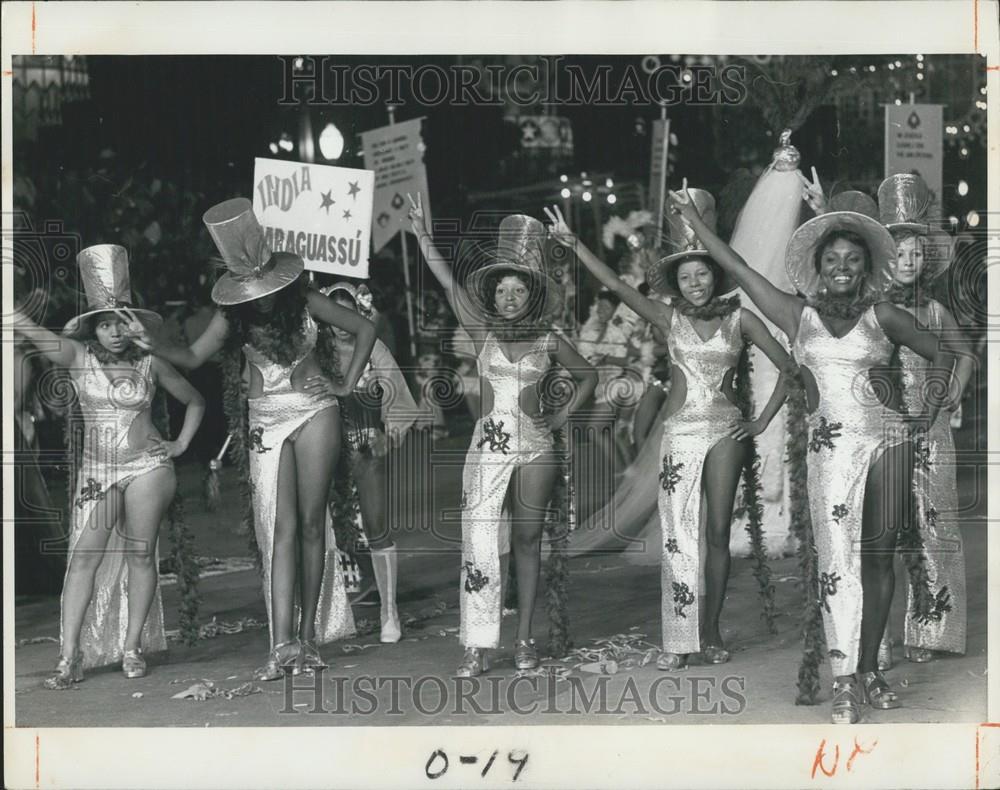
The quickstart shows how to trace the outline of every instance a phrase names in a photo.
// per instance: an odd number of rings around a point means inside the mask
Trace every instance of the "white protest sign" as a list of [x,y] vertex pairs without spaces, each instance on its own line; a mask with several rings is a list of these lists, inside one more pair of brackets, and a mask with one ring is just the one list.
[[902,173],[920,175],[933,193],[933,205],[940,211],[943,180],[943,105],[910,104],[906,105],[887,105],[885,119],[885,177]]
[[399,230],[410,230],[408,218],[409,203],[406,198],[407,192],[415,198],[417,193],[422,194],[422,203],[428,226],[430,226],[431,216],[426,171],[423,158],[425,148],[421,134],[421,118],[370,130],[361,134],[365,163],[375,174],[372,234],[373,248],[376,253],[395,236]]
[[283,251],[300,255],[309,270],[358,278],[368,278],[374,174],[370,170],[344,168],[282,160],[255,158],[253,201],[254,211],[264,230],[265,237],[273,252]]

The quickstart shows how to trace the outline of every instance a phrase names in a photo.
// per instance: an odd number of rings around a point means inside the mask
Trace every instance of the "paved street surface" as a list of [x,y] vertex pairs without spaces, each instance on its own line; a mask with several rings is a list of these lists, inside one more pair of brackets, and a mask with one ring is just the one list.
[[[504,618],[502,644],[491,672],[480,680],[459,682],[450,677],[462,654],[458,639],[458,556],[440,551],[441,539],[419,531],[399,531],[399,608],[406,623],[403,642],[390,646],[378,643],[378,603],[354,605],[361,636],[322,647],[331,668],[317,677],[298,676],[290,683],[252,683],[251,671],[263,662],[269,644],[257,570],[246,569],[247,540],[233,531],[238,506],[232,469],[224,470],[223,505],[216,514],[206,513],[198,495],[202,469],[191,462],[178,469],[200,555],[225,559],[231,570],[202,578],[201,623],[216,622],[216,633],[190,648],[174,641],[167,653],[151,657],[148,677],[126,681],[116,666],[88,672],[86,680],[72,691],[52,692],[40,687],[57,657],[58,598],[18,598],[16,609],[16,719],[18,726],[188,726],[526,724],[731,724],[828,722],[829,671],[824,667],[823,696],[818,706],[795,706],[795,683],[801,647],[796,559],[790,558],[771,562],[777,608],[777,635],[768,635],[761,619],[756,585],[749,560],[735,560],[723,621],[724,638],[733,652],[731,663],[721,666],[695,665],[680,673],[657,672],[654,649],[659,640],[659,569],[629,565],[621,556],[571,560],[570,614],[576,654],[516,680],[511,655],[515,617]],[[897,665],[889,674],[906,707],[893,711],[865,712],[865,722],[980,722],[987,717],[985,470],[966,465],[960,484],[961,504],[973,510],[963,527],[968,568],[969,630],[967,655],[920,665],[908,663],[896,646]],[[436,506],[458,506],[459,464],[435,477]],[[177,626],[177,586],[169,583],[162,590],[168,630]],[[902,621],[902,584],[898,584],[892,622],[898,635]],[[534,631],[543,647],[548,626],[541,601]],[[445,538],[459,535],[457,522],[441,525]],[[196,686],[205,699],[173,697]],[[969,430],[960,433],[960,446],[972,442]],[[453,440],[459,454],[466,442]]]

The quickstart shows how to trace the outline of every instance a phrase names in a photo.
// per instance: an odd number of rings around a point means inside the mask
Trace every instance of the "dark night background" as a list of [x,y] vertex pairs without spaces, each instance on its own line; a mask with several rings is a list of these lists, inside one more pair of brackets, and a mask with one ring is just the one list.
[[[273,157],[268,147],[284,132],[297,141],[301,112],[298,106],[281,106],[286,66],[279,57],[114,56],[85,58],[85,89],[65,93],[58,111],[26,133],[30,91],[17,93],[17,85],[31,82],[26,64],[52,58],[21,59],[15,66],[15,206],[37,232],[53,219],[78,240],[69,244],[122,243],[131,250],[134,288],[152,305],[195,302],[206,297],[206,259],[214,253],[199,217],[215,201],[250,192],[254,156]],[[964,230],[969,210],[986,205],[985,115],[975,104],[986,100],[984,62],[975,56],[910,56],[773,57],[747,58],[658,56],[664,64],[738,64],[747,69],[747,99],[739,105],[676,105],[667,110],[677,143],[671,147],[670,185],[683,178],[714,193],[720,203],[720,231],[727,233],[757,174],[767,165],[782,125],[791,124],[805,173],[814,164],[827,188],[860,188],[873,194],[883,174],[883,103],[914,101],[945,104],[945,123],[959,122],[959,133],[945,139],[943,210]],[[649,178],[651,121],[659,116],[658,106],[557,106],[547,109],[572,123],[573,151],[562,155],[522,151],[516,126],[504,122],[504,107],[417,106],[403,81],[405,103],[396,110],[396,122],[423,115],[430,194],[435,218],[456,217],[466,221],[475,209],[541,214],[541,206],[558,198],[562,173],[577,187],[585,171],[596,180],[614,177],[617,205],[598,199],[600,219],[589,208],[577,230],[597,248],[601,222],[641,207]],[[311,110],[314,133],[332,120],[345,136],[346,148],[336,165],[362,168],[357,133],[388,123],[387,108],[381,101],[370,106],[317,107]],[[52,241],[41,236],[48,257],[33,285],[49,291],[47,321],[56,325],[73,310],[77,291],[71,257],[53,254]],[[368,56],[336,58],[340,64],[504,64],[538,64],[538,58],[502,56],[414,58]],[[402,289],[397,239],[372,262],[373,284],[388,308]],[[563,62],[590,70],[609,63],[614,86],[628,67],[642,75],[642,55],[613,57],[567,56]],[[163,235],[153,243],[143,234],[154,221]],[[960,179],[968,183],[968,194],[960,196],[955,188]],[[546,113],[539,107],[519,109],[520,113]],[[279,156],[298,159],[297,149]]]

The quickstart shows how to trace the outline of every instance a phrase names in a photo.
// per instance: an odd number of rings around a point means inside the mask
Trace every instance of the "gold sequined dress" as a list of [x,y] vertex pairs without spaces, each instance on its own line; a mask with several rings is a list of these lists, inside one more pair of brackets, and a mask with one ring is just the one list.
[[[942,410],[927,435],[927,442],[917,446],[914,479],[917,507],[918,528],[925,547],[924,553],[935,599],[933,608],[924,619],[916,616],[911,586],[907,586],[908,593],[905,626],[905,642],[906,646],[963,654],[966,646],[966,583],[963,545],[959,521],[954,442],[950,426],[950,414]],[[900,348],[899,355],[903,371],[904,401],[910,414],[922,413],[926,408],[921,396],[927,385],[928,361],[907,348]],[[917,308],[903,307],[916,315],[919,324],[936,333],[942,329],[941,305],[932,299]]]
[[[248,442],[256,540],[260,551],[263,570],[263,591],[268,614],[271,644],[274,640],[272,617],[271,578],[279,465],[282,446],[287,439],[294,440],[309,421],[323,410],[337,406],[337,399],[331,396],[316,397],[292,389],[291,375],[316,345],[317,325],[307,311],[304,316],[306,339],[299,356],[289,366],[273,361],[248,344],[243,345],[244,356],[260,373],[263,384],[263,395],[249,399]],[[346,596],[346,590],[332,527],[328,522],[325,530],[326,560],[315,624],[316,643],[321,644],[355,633],[353,615]],[[309,474],[309,469],[300,469],[298,474]]]
[[460,641],[466,647],[493,648],[499,645],[501,606],[500,554],[506,539],[507,523],[502,513],[511,477],[516,469],[535,460],[553,448],[552,433],[546,428],[538,427],[534,419],[521,409],[519,398],[522,391],[538,383],[550,367],[548,334],[541,336],[525,354],[514,362],[507,358],[493,333],[489,333],[477,359],[479,374],[493,388],[493,409],[476,422],[463,470],[462,511],[462,558],[460,600]]
[[699,651],[699,598],[702,584],[705,542],[702,525],[703,486],[702,479],[705,459],[710,450],[731,431],[734,423],[742,418],[739,410],[722,390],[727,372],[736,368],[743,345],[739,309],[725,316],[716,331],[708,340],[702,341],[688,317],[674,309],[667,342],[679,387],[686,385],[686,395],[683,405],[665,420],[660,452],[661,464],[658,504],[662,534],[661,591],[661,619],[663,651],[685,655]]
[[873,368],[887,369],[894,348],[878,321],[874,306],[868,308],[848,333],[839,339],[830,333],[813,307],[804,306],[792,353],[800,366],[809,370],[815,380],[819,395],[818,407],[808,415],[807,483],[813,531],[818,558],[818,591],[832,671],[835,676],[854,674],[858,663],[863,601],[861,573],[861,545],[863,508],[869,470],[887,448],[906,440],[897,413],[883,406],[868,375]]
[[[122,492],[138,477],[161,467],[174,468],[171,460],[153,456],[145,449],[133,449],[129,443],[129,431],[135,419],[150,408],[155,391],[151,372],[152,356],[144,356],[136,365],[135,375],[111,377],[88,347],[82,369],[71,371],[83,421],[71,427],[73,441],[81,448],[71,509],[72,526],[67,567],[71,567],[76,546],[85,529],[102,529],[105,525],[89,523],[94,510],[112,488]],[[121,521],[112,528],[95,576],[93,594],[81,630],[79,642],[85,668],[107,665],[121,660],[128,623],[128,568],[126,557],[129,548],[128,525]],[[146,653],[166,650],[161,593],[158,585],[141,635],[140,646]]]

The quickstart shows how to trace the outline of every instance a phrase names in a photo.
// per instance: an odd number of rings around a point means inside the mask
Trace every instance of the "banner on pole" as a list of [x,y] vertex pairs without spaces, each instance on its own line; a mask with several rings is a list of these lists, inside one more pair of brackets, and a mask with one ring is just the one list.
[[283,160],[255,158],[253,206],[272,251],[290,252],[301,256],[308,270],[356,278],[368,278],[374,174],[368,170],[336,167]]
[[649,209],[657,218],[657,228],[661,229],[663,220],[663,212],[665,208],[666,184],[668,165],[669,133],[669,119],[662,118],[654,120],[653,124],[649,195]]
[[933,195],[933,212],[940,213],[943,181],[943,105],[911,104],[907,105],[887,105],[885,109],[885,176],[906,173],[919,174],[927,184]]
[[421,118],[361,132],[361,137],[366,167],[374,172],[374,196],[372,234],[373,249],[376,254],[401,230],[409,231],[407,192],[414,197],[420,192],[427,222],[430,227],[431,215],[426,170],[423,159],[425,147],[421,135]]

